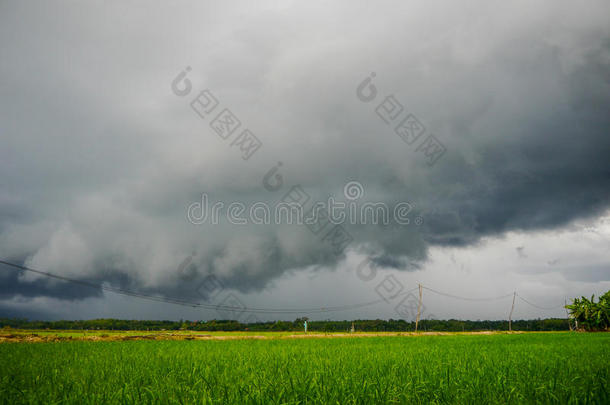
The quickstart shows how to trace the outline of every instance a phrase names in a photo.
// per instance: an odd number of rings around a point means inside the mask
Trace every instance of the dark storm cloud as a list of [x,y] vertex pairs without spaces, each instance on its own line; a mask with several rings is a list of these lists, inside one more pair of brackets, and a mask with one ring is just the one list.
[[45,319],[43,320],[58,319],[51,311],[45,311],[11,307],[10,305],[0,304],[0,318],[13,319],[25,319],[38,320]]
[[414,270],[422,268],[417,262],[413,263],[410,262],[404,257],[388,255],[384,255],[380,256],[371,258],[371,262],[375,265],[380,267],[398,269],[405,269]]
[[[50,296],[67,300],[77,300],[89,297],[100,297],[103,295],[100,286],[107,282],[119,288],[128,289],[135,286],[131,286],[127,277],[119,271],[109,271],[106,266],[99,266],[106,270],[93,278],[81,279],[74,278],[73,282],[46,277],[37,273],[36,278],[27,280],[25,283],[23,277],[29,271],[20,269],[0,263],[0,299],[11,297],[16,295],[26,297]],[[20,260],[14,260],[14,262],[20,262]]]
[[[345,226],[354,240],[350,248],[370,255],[378,266],[413,270],[421,267],[431,246],[468,246],[485,236],[561,227],[580,217],[595,217],[610,204],[610,29],[607,23],[608,6],[600,1],[574,11],[569,3],[549,3],[537,9],[523,3],[493,9],[481,2],[439,10],[421,4],[368,6],[345,4],[324,8],[304,4],[284,9],[229,6],[139,10],[80,4],[63,11],[46,5],[3,4],[0,19],[2,94],[0,98],[0,171],[0,256],[19,259],[27,265],[69,277],[176,296],[197,298],[196,286],[209,274],[218,277],[226,286],[245,291],[262,289],[287,272],[307,267],[334,268],[343,258],[305,226],[191,225],[185,218],[186,208],[207,192],[218,201],[276,202],[294,185],[300,184],[316,201],[333,196],[344,202],[343,185],[356,180],[364,186],[362,202],[411,203],[424,224]],[[250,161],[243,161],[229,142],[223,142],[188,106],[196,91],[209,88],[265,145]],[[448,148],[444,156],[432,167],[375,115],[375,106],[391,93]],[[101,292],[9,273],[2,278],[1,295],[52,296],[75,300]],[[193,93],[184,99],[174,96],[169,84],[186,65],[192,66]],[[378,98],[368,105],[356,99],[356,86],[374,70]],[[280,160],[284,187],[272,193],[262,186],[263,176]],[[185,278],[178,266],[190,255],[192,275]]]
[[20,281],[17,272],[6,266],[0,265],[3,273],[0,286],[0,299],[9,298],[18,295],[25,297],[52,296],[68,300],[74,300],[81,299],[92,296],[102,296],[101,290],[59,281],[54,283],[45,278],[27,282]]

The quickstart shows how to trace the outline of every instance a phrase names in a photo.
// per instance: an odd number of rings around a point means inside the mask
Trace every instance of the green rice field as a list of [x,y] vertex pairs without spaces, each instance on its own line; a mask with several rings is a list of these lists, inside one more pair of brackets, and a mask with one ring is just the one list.
[[610,333],[525,333],[524,334],[383,336],[296,339],[285,335],[268,339],[166,340],[25,342],[0,344],[0,402],[6,404],[28,403],[75,404],[197,403],[275,404],[468,403],[586,403],[610,404],[608,379],[610,375]]

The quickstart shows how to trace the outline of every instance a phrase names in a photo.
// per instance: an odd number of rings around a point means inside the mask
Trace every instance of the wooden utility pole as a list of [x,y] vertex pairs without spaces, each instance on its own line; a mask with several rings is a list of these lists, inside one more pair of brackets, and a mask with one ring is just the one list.
[[416,320],[415,330],[417,333],[418,329],[418,325],[420,317],[422,302],[422,285],[420,284],[418,284],[419,288],[419,295],[418,310]]
[[513,295],[513,297],[511,309],[509,317],[509,331],[512,331],[512,316],[514,308],[516,294],[516,290]]
[[570,316],[568,310],[566,306],[567,306],[567,299],[564,298],[564,307],[566,311],[568,323],[570,331],[573,331],[572,325],[570,321]]

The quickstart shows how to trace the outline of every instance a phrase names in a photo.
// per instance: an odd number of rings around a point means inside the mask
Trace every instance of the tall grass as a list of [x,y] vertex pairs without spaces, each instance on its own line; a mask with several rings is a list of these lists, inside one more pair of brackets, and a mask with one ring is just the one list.
[[608,382],[610,366],[610,334],[545,333],[541,334],[472,336],[377,337],[373,338],[202,341],[148,341],[114,342],[24,343],[0,344],[0,402],[5,403],[203,403],[277,404],[284,403],[487,403],[609,403]]

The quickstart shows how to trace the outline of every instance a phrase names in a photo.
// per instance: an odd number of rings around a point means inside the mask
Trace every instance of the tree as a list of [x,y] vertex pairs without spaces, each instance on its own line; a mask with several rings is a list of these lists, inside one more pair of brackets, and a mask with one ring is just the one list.
[[585,297],[575,298],[571,304],[565,306],[569,311],[570,318],[576,322],[577,329],[583,329],[589,331],[593,331],[608,330],[610,327],[610,290],[599,298],[598,302],[595,302],[595,297],[593,294],[590,300]]

